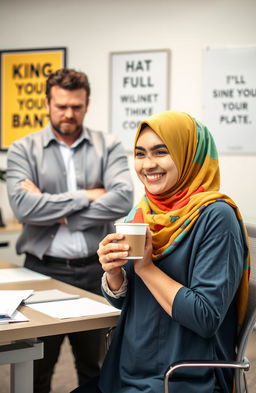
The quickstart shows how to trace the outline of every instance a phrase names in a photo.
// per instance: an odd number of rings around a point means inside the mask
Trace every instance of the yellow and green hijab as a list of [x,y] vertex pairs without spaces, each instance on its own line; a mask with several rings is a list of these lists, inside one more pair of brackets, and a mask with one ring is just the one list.
[[[135,138],[135,145],[142,129],[146,124],[158,135],[166,146],[178,169],[178,182],[165,196],[151,194],[146,188],[145,194],[138,204],[129,214],[126,218],[127,221],[148,223],[152,235],[153,253],[152,258],[157,261],[171,253],[182,241],[189,232],[205,207],[218,200],[225,201],[234,209],[245,239],[248,245],[247,233],[238,208],[233,200],[227,196],[219,192],[220,180],[218,156],[214,140],[208,129],[201,123],[185,113],[172,111],[165,111],[152,116],[140,123]],[[239,305],[238,309],[240,325],[244,319],[248,295],[249,253],[244,265],[244,271],[238,293]]]

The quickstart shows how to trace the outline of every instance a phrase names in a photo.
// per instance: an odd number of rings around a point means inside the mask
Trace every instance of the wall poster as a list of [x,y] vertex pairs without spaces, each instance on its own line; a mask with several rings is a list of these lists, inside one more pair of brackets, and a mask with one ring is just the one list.
[[1,84],[0,89],[0,144],[1,150],[6,150],[12,142],[32,132],[37,131],[46,126],[48,122],[48,114],[44,103],[45,97],[45,85],[47,77],[53,72],[60,68],[66,66],[66,48],[43,48],[40,49],[5,50],[0,51],[0,80]]
[[241,154],[256,154],[256,51],[256,47],[246,47],[244,48],[236,48],[206,49],[203,53],[203,95],[202,99],[203,107],[203,120],[213,135],[220,153]]
[[133,151],[133,142],[136,130],[140,121],[158,112],[163,111],[168,109],[169,88],[169,64],[170,50],[150,50],[148,51],[122,52],[114,52],[110,54],[110,131],[118,135],[127,151]]

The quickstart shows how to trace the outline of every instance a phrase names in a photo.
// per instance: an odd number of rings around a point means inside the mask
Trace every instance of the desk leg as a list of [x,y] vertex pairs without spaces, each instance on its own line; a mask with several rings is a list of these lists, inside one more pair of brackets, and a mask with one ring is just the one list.
[[32,340],[17,341],[10,344],[6,345],[0,347],[0,364],[11,364],[11,372],[10,379],[11,393],[33,393],[33,360],[39,359],[43,358],[43,343],[35,339],[30,339]]
[[33,393],[33,360],[31,361],[11,364],[10,386],[10,392],[13,393]]

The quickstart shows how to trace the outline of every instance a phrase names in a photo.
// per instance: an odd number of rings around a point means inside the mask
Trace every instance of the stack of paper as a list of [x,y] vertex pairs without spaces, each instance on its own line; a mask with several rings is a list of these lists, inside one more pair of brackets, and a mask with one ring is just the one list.
[[25,320],[28,318],[22,319],[21,315],[22,316],[23,315],[18,312],[16,312],[21,302],[30,297],[33,292],[33,290],[0,290],[0,323],[15,322],[20,319]]
[[50,289],[52,290],[48,290],[36,291],[28,298],[23,302],[27,305],[29,304],[40,303],[49,302],[61,300],[65,300],[79,298],[79,295],[67,293],[57,289]]
[[0,325],[2,324],[6,324],[16,322],[24,322],[29,321],[29,319],[23,315],[23,314],[16,310],[12,315],[13,316],[9,317],[0,318]]
[[120,313],[120,310],[110,305],[106,304],[93,300],[89,298],[79,298],[79,299],[60,301],[54,301],[50,302],[33,304],[29,305],[33,309],[46,314],[54,318],[64,319],[67,318],[74,318],[84,316],[100,315],[103,314],[116,312]]

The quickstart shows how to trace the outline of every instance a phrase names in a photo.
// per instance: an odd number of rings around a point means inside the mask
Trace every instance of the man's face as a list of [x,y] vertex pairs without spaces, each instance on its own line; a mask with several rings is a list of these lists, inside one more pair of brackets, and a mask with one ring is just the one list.
[[51,89],[51,97],[50,102],[46,99],[46,105],[49,112],[50,121],[54,130],[63,136],[72,136],[81,131],[82,126],[84,117],[87,111],[88,105],[88,100],[87,93],[84,89],[68,90],[61,88],[58,86],[53,86]]

